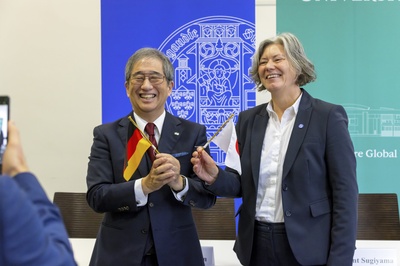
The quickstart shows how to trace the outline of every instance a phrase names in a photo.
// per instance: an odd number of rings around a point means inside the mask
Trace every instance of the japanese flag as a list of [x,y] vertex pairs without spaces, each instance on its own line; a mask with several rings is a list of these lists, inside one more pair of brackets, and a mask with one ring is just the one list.
[[221,131],[213,140],[214,143],[226,153],[225,166],[229,167],[235,170],[241,175],[241,166],[239,152],[238,148],[237,137],[235,127],[231,118]]

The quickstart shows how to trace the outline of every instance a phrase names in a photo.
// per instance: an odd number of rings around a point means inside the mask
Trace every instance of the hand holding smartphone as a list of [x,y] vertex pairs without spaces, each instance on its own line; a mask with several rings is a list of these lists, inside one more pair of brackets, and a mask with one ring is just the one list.
[[10,98],[7,96],[0,96],[0,171],[1,173],[2,164],[2,160],[5,149],[7,145],[8,135],[8,123],[10,115]]

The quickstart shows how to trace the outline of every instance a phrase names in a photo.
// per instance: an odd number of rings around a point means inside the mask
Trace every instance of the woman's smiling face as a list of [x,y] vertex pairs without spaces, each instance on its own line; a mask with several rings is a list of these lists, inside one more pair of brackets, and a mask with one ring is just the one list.
[[271,44],[265,48],[259,61],[258,72],[259,77],[261,82],[266,89],[271,93],[275,91],[280,90],[294,86],[299,87],[296,83],[297,77],[295,70],[291,65],[285,53],[283,45],[278,44]]

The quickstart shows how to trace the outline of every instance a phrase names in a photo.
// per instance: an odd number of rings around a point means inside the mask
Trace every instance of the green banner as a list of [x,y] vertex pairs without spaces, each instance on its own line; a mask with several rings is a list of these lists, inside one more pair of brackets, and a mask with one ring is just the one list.
[[349,130],[354,143],[357,160],[357,173],[360,193],[396,193],[400,196],[400,102],[400,29],[400,0],[277,0],[277,33],[290,32],[296,35],[302,43],[309,58],[315,65],[317,76],[317,81],[304,87],[314,97],[344,106],[349,116]]

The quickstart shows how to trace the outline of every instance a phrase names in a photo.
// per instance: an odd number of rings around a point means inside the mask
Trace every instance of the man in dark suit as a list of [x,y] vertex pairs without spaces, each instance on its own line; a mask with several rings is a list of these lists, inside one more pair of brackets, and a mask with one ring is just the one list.
[[251,73],[260,90],[268,90],[271,94],[271,101],[240,113],[236,127],[239,151],[241,159],[242,176],[228,167],[225,171],[216,166],[211,157],[200,148],[193,154],[194,171],[206,182],[205,186],[216,195],[228,197],[242,197],[242,206],[238,209],[240,215],[237,240],[234,249],[242,264],[249,266],[268,265],[314,265],[351,266],[353,260],[356,238],[358,188],[356,178],[356,163],[353,146],[348,130],[348,119],[343,107],[315,99],[301,87],[315,79],[314,66],[306,57],[302,46],[296,37],[288,32],[263,41],[254,57]]
[[[216,198],[203,187],[201,181],[195,176],[190,162],[191,154],[196,147],[206,144],[206,127],[174,116],[165,111],[165,103],[172,91],[174,83],[174,69],[168,58],[158,50],[144,47],[131,56],[127,63],[125,71],[126,80],[125,85],[133,110],[129,115],[114,122],[98,126],[94,130],[94,139],[89,160],[87,178],[87,199],[90,206],[97,212],[104,212],[105,216],[97,237],[90,265],[116,265],[120,266],[129,265],[191,266],[204,265],[200,244],[191,211],[191,207],[208,208],[213,206]],[[134,120],[135,126],[151,138],[155,137],[158,153],[152,163],[151,154],[145,154],[132,175],[124,178],[124,166],[128,129],[133,123],[130,119]],[[148,123],[153,123],[154,133],[148,131]]]
[[45,192],[34,175],[30,172],[24,157],[18,131],[13,122],[9,122],[9,141],[3,157],[3,167],[0,181],[0,265],[27,266],[37,265],[46,266],[69,266],[76,265],[72,250],[64,224],[58,209],[48,198]]

